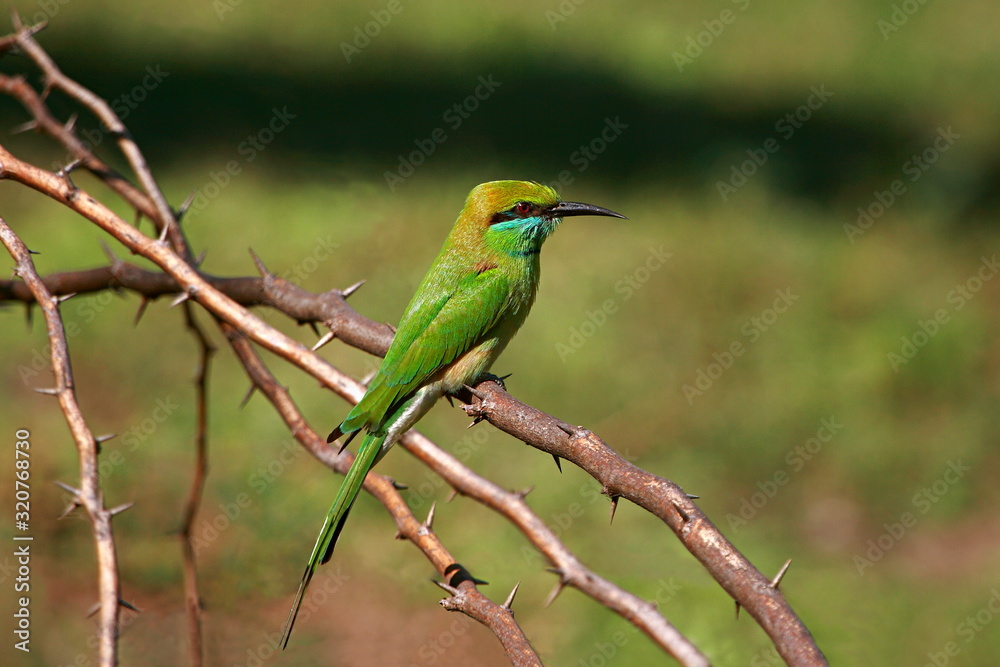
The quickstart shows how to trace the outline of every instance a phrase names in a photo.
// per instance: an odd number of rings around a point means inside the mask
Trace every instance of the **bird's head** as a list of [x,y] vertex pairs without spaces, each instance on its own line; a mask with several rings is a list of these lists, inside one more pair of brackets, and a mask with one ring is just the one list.
[[526,256],[537,254],[542,244],[564,217],[586,215],[605,216],[621,218],[626,216],[604,208],[584,203],[561,201],[557,192],[552,188],[535,182],[506,180],[488,182],[475,187],[470,193],[462,216],[480,233],[491,248],[511,255]]

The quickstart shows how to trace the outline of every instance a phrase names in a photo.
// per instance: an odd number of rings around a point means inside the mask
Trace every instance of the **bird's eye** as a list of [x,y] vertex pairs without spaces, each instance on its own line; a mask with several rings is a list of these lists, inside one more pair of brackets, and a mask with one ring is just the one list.
[[529,213],[532,207],[529,202],[522,201],[515,204],[514,208],[517,213],[523,215]]

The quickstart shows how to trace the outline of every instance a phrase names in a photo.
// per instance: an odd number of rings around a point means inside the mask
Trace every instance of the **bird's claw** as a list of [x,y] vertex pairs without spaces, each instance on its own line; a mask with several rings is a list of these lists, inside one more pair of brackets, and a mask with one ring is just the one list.
[[491,381],[497,384],[506,391],[506,386],[504,381],[512,375],[510,374],[500,376],[490,373],[485,373],[480,376],[479,381]]

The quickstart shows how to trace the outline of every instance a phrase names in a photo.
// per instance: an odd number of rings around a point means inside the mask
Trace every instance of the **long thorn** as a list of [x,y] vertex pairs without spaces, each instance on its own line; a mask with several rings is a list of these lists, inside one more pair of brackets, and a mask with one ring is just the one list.
[[472,395],[478,398],[482,401],[486,401],[486,396],[481,392],[477,389],[467,384],[462,385],[468,390],[469,390]]
[[74,498],[74,499],[69,502],[67,506],[63,511],[57,518],[57,520],[63,519],[73,512],[76,509],[81,506],[80,502]]
[[175,217],[179,223],[185,216],[197,195],[197,190],[193,190],[187,197],[175,213]]
[[431,506],[426,521],[422,524],[422,528],[427,531],[432,531],[433,527],[433,522],[435,517],[436,507],[436,501],[434,501]]
[[509,610],[511,610],[514,599],[519,588],[520,582],[517,582],[511,591],[504,603],[502,604],[502,608]]
[[563,579],[561,577],[557,583],[544,602],[542,607],[546,607],[550,606],[562,591],[566,585],[566,581]]
[[340,291],[340,296],[346,300],[349,297],[354,293],[362,286],[367,282],[363,279],[354,284]]
[[61,488],[74,496],[74,497],[79,498],[81,493],[79,490],[62,482],[57,480],[54,483]]
[[329,331],[312,347],[312,351],[316,351],[318,350],[333,340],[337,336],[333,331]]
[[771,587],[777,590],[781,582],[788,570],[793,559],[788,559],[770,583]]
[[129,502],[108,510],[110,516],[115,516],[133,507],[135,502]]
[[257,389],[257,385],[252,383],[250,387],[241,401],[238,407],[243,408],[247,404]]
[[38,129],[39,128],[39,124],[37,120],[31,120],[17,126],[11,130],[11,134],[17,134]]
[[265,278],[272,277],[272,275],[258,255],[254,252],[252,248],[247,248],[259,273]]
[[432,580],[435,584],[449,593],[453,596],[459,595],[461,591],[457,588],[450,585],[442,581]]
[[133,326],[137,326],[144,314],[149,303],[150,303],[150,299],[143,297],[141,300],[135,316],[133,322]]
[[119,599],[119,605],[136,612],[137,613],[141,613],[141,610],[139,609],[131,603],[123,599]]
[[169,307],[173,308],[188,300],[191,296],[189,292],[185,291],[179,294],[170,304]]

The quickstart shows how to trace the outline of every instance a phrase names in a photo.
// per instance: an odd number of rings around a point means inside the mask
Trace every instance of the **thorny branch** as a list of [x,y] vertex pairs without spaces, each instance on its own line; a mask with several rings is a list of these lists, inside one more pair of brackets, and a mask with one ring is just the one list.
[[[36,287],[62,293],[122,288],[137,292],[145,301],[166,294],[180,294],[206,308],[217,320],[255,385],[268,397],[293,434],[319,461],[343,473],[350,464],[349,453],[338,457],[305,422],[285,390],[276,383],[253,349],[251,340],[318,378],[325,386],[356,402],[362,387],[305,348],[248,313],[246,306],[268,305],[301,323],[322,322],[332,330],[321,343],[335,337],[352,346],[381,355],[391,341],[392,330],[359,315],[344,300],[356,287],[315,295],[269,273],[255,256],[261,278],[220,278],[201,273],[191,256],[174,212],[167,206],[137,145],[105,102],[63,75],[32,37],[38,27],[24,28],[17,21],[18,34],[0,40],[0,51],[18,46],[42,69],[46,88],[61,89],[97,115],[114,133],[146,192],[141,191],[97,158],[76,135],[72,122],[61,123],[50,114],[43,98],[21,78],[0,75],[0,91],[17,98],[32,116],[31,126],[57,139],[79,162],[156,226],[170,247],[143,235],[61,174],[53,174],[17,159],[0,145],[0,179],[10,179],[36,189],[97,224],[132,251],[153,261],[163,272],[147,271],[113,258],[109,267],[49,276]],[[655,514],[669,526],[731,596],[759,622],[789,664],[817,665],[826,663],[814,640],[777,589],[730,544],[678,486],[629,464],[590,431],[568,425],[518,401],[490,381],[476,386],[465,410],[537,448],[577,464],[600,482],[614,504],[622,496]],[[552,562],[559,577],[556,592],[565,584],[576,587],[637,625],[684,664],[705,664],[704,657],[651,606],[587,571],[530,510],[521,495],[504,491],[471,471],[413,431],[401,443],[461,492],[507,516]],[[537,657],[510,613],[509,602],[498,606],[480,594],[474,580],[445,550],[427,523],[418,522],[388,479],[371,474],[365,487],[385,504],[402,535],[418,546],[447,580],[443,586],[454,596],[442,603],[487,624],[497,634],[513,664],[538,664]],[[34,291],[13,280],[0,282],[0,300],[45,303]],[[113,633],[109,653],[114,656]],[[113,577],[117,596],[117,571]]]
[[99,445],[88,426],[77,402],[66,336],[56,299],[47,290],[36,272],[28,250],[4,220],[0,217],[0,239],[16,262],[16,273],[28,286],[44,313],[56,386],[41,391],[57,397],[62,411],[65,416],[78,451],[81,477],[78,489],[63,485],[73,493],[72,505],[82,506],[87,512],[93,525],[99,572],[99,615],[98,638],[99,664],[103,667],[110,667],[116,664],[116,649],[120,592],[117,558],[111,522],[115,511],[104,508],[104,499],[99,485],[98,454]]
[[201,618],[201,602],[199,593],[193,534],[207,475],[208,463],[207,441],[208,435],[208,405],[207,390],[211,357],[215,350],[195,317],[191,304],[185,302],[184,309],[186,325],[198,343],[200,355],[198,373],[196,378],[197,396],[197,408],[195,446],[195,464],[180,533],[182,549],[189,641],[189,653],[192,666],[201,666],[204,654]]

